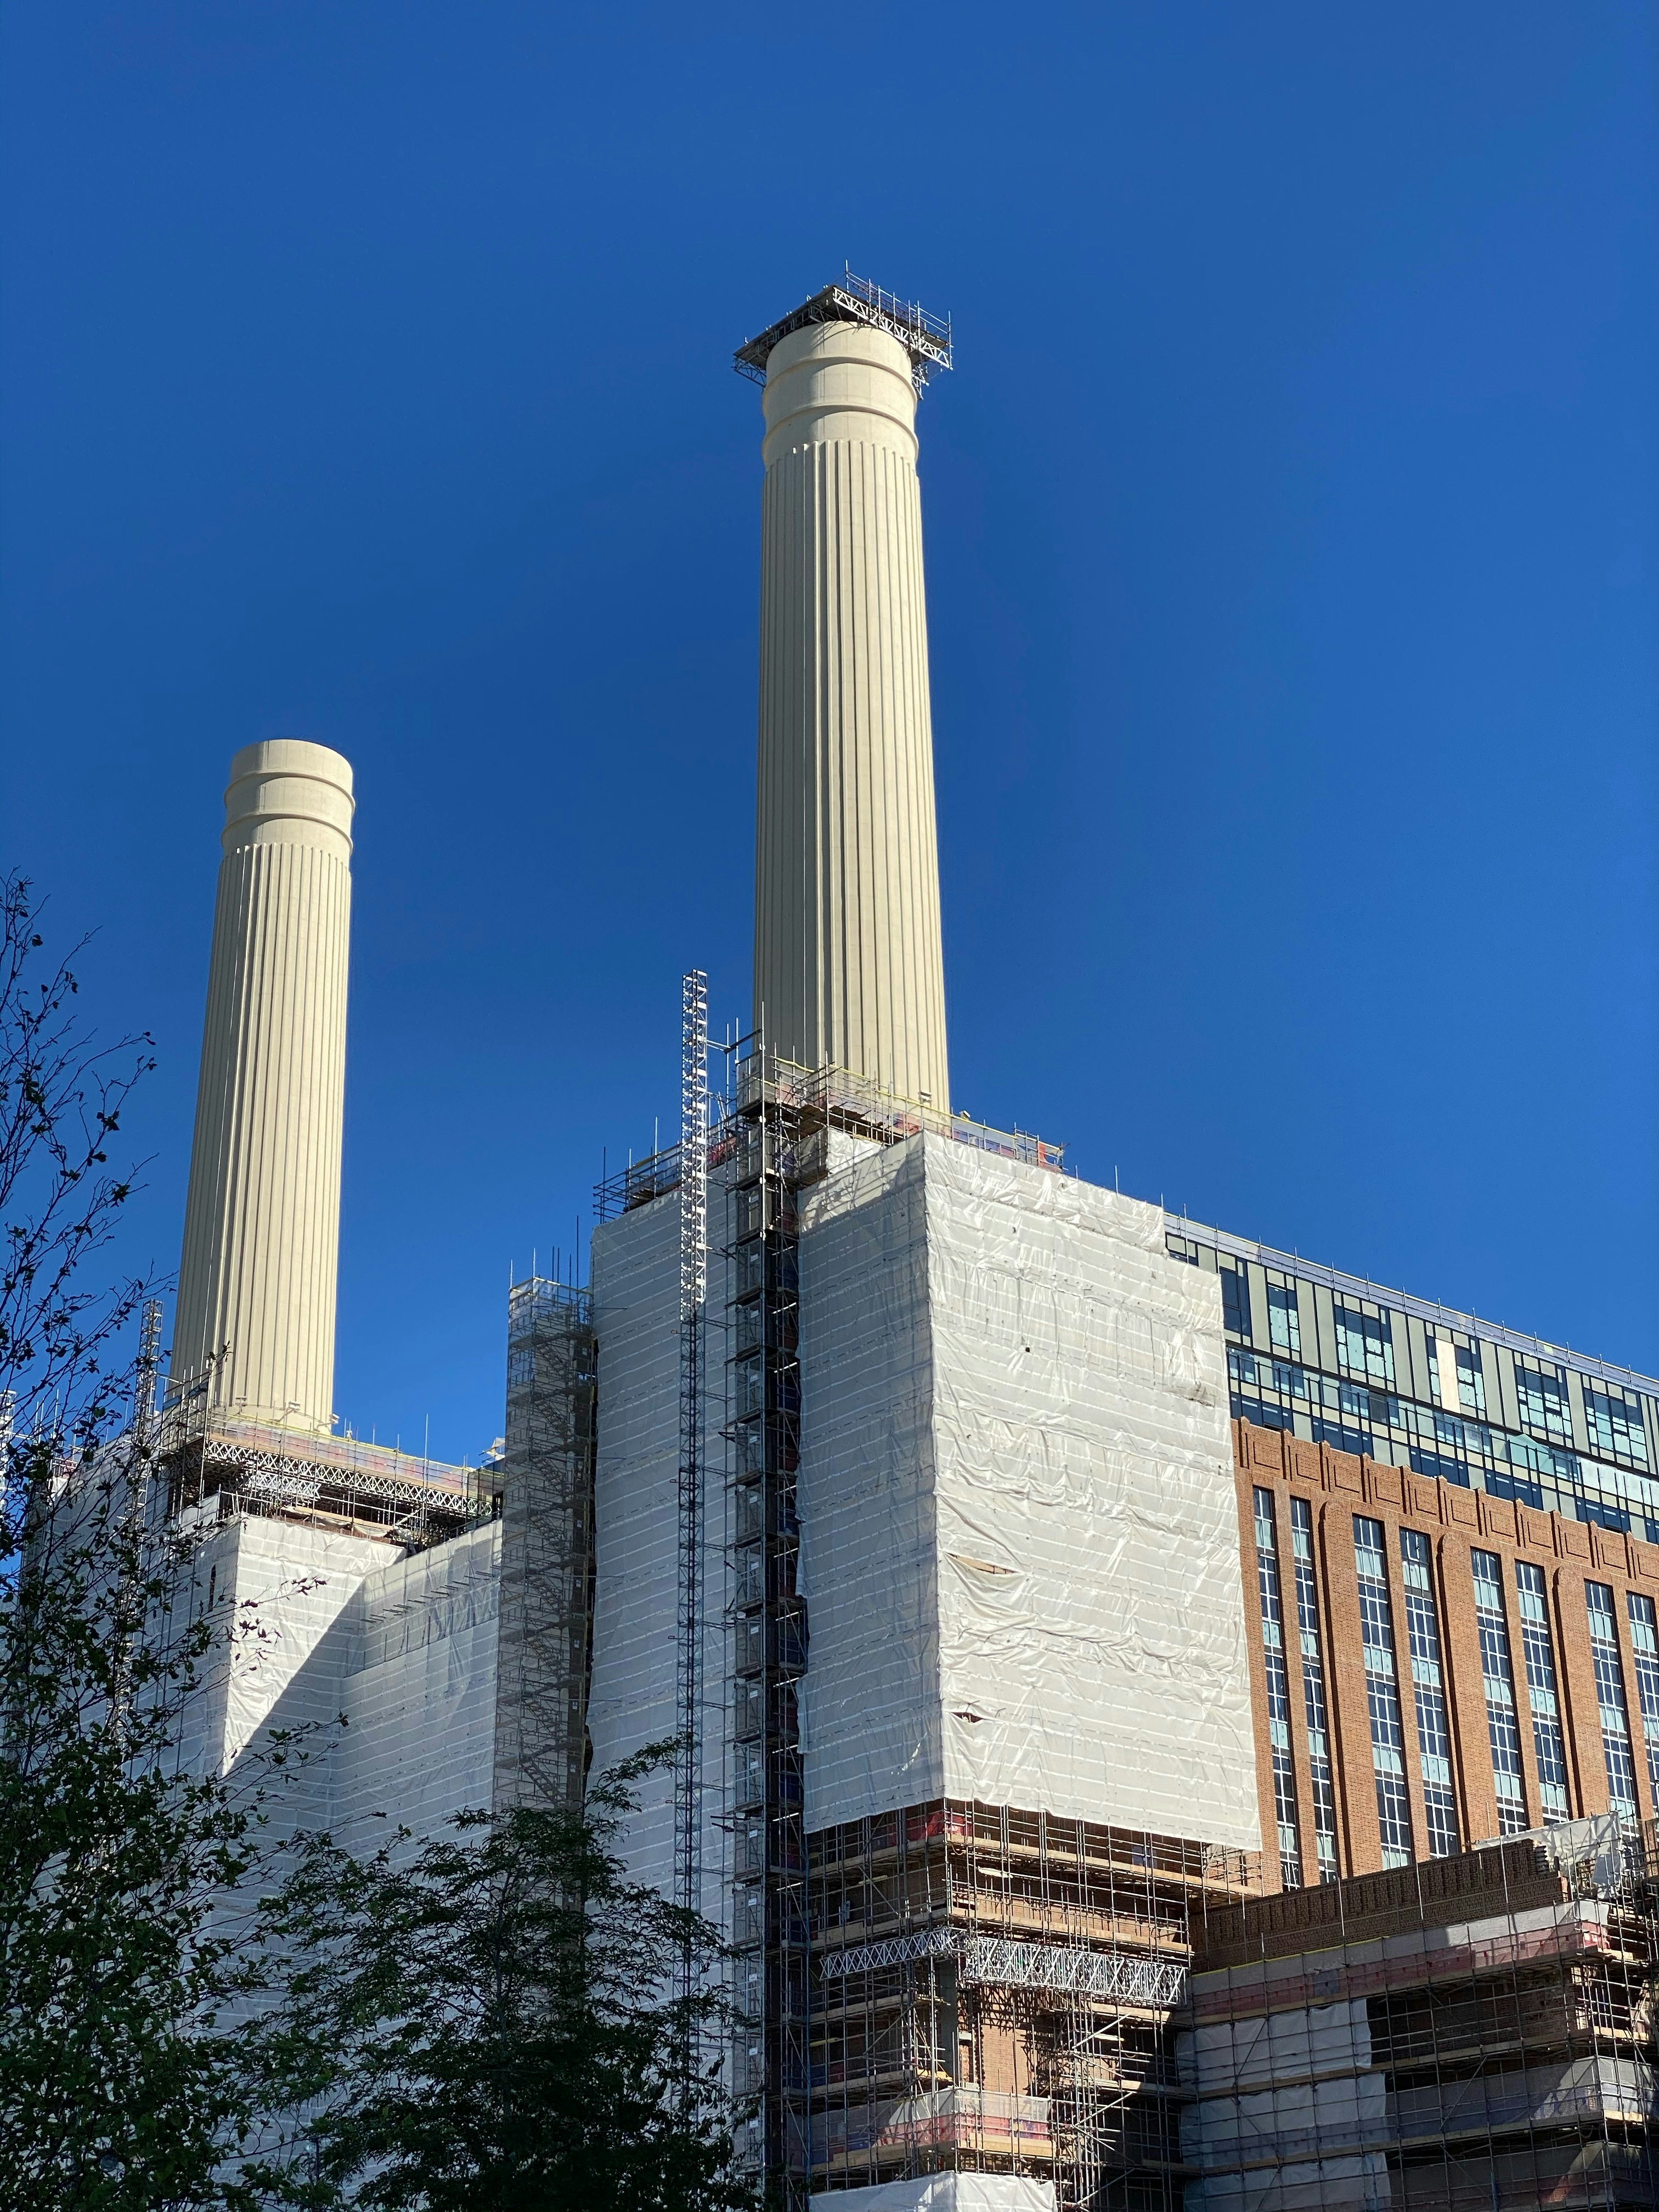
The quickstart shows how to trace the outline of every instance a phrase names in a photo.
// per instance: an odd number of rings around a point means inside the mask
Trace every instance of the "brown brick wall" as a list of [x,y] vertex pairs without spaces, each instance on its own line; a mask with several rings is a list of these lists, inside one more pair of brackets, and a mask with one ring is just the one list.
[[1559,1903],[1567,1892],[1560,1873],[1539,1861],[1533,1846],[1509,1842],[1486,1850],[1438,1862],[1422,1871],[1399,1869],[1290,1895],[1269,1896],[1212,1911],[1199,1937],[1194,1970],[1200,1973],[1349,1944],[1358,1944],[1460,1921],[1496,1917]]
[[1465,1847],[1497,1838],[1498,1821],[1469,1554],[1477,1545],[1502,1557],[1529,1822],[1542,1820],[1512,1565],[1518,1556],[1543,1566],[1548,1581],[1573,1814],[1606,1811],[1608,1799],[1583,1585],[1590,1578],[1613,1585],[1641,1816],[1654,1816],[1625,1595],[1634,1586],[1659,1599],[1659,1547],[1236,1421],[1235,1455],[1252,1659],[1261,1820],[1270,1867],[1276,1862],[1276,1833],[1259,1626],[1252,1487],[1273,1491],[1279,1542],[1304,1879],[1312,1881],[1316,1863],[1291,1571],[1290,1497],[1300,1494],[1312,1501],[1338,1814],[1340,1870],[1345,1875],[1380,1870],[1381,1860],[1352,1526],[1356,1512],[1378,1518],[1386,1528],[1416,1851],[1427,1854],[1399,1557],[1399,1528],[1419,1528],[1431,1534],[1437,1562],[1446,1692],[1459,1810]]

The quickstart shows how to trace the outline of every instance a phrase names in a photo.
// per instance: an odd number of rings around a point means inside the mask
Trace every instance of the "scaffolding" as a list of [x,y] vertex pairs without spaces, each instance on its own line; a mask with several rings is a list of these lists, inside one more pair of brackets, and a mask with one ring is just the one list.
[[[1065,1147],[1018,1129],[1006,1131],[906,1098],[843,1067],[806,1068],[769,1053],[757,1036],[730,1047],[726,1093],[700,1125],[696,1066],[707,1042],[702,978],[688,975],[683,1007],[683,1133],[680,1140],[606,1176],[594,1188],[595,1218],[603,1222],[681,1192],[680,1606],[676,1663],[683,1748],[696,1748],[702,1698],[690,1676],[713,1638],[708,1594],[695,1592],[686,1546],[708,1514],[689,1358],[699,1178],[723,1218],[725,1528],[726,1561],[725,1701],[731,1730],[724,1825],[729,1835],[736,2017],[732,2083],[754,2112],[744,2139],[752,2172],[778,2204],[802,2208],[819,2171],[813,2160],[815,1983],[797,1696],[807,1660],[808,1613],[798,1583],[800,1429],[797,1194],[829,1173],[832,1134],[890,1146],[923,1133],[1063,1175]],[[1048,1990],[1041,1978],[1066,1962],[1006,1944],[923,1968],[961,1977],[990,2004],[992,1988],[1019,1989],[1034,2018],[1066,2014],[1079,2047],[1099,2030],[1101,2009],[1127,2001],[1080,1981]],[[1062,2084],[1061,2130],[1096,2124],[1103,2062],[1097,2052],[1079,2062],[1080,2083]],[[704,1796],[677,1778],[677,1882],[683,1896],[707,1822],[696,1819],[689,1842],[685,1811]]]
[[202,1377],[167,1403],[155,1423],[156,1459],[166,1482],[170,1512],[229,1519],[243,1514],[277,1518],[382,1540],[408,1550],[426,1548],[494,1516],[497,1503],[483,1470],[444,1463],[353,1437],[307,1432],[230,1417],[210,1403],[210,1378]]
[[594,1570],[593,1494],[597,1406],[596,1351],[590,1293],[585,1289],[533,1277],[509,1291],[506,1449],[500,1512],[502,1527],[499,1645],[494,1760],[494,1802],[497,1807],[574,1808],[580,1803],[587,1764],[586,1722]]
[[812,2186],[824,2191],[953,2170],[1028,2176],[1050,2183],[1062,2208],[1178,2206],[1184,2179],[1178,2138],[1181,2094],[1169,2033],[1194,1948],[1210,1916],[1260,1885],[1260,1859],[1189,1841],[999,1806],[945,1799],[816,1832],[808,1839],[812,1977],[811,2147]]
[[[884,1145],[897,1144],[927,1131],[976,1151],[1025,1163],[1057,1174],[1067,1173],[1065,1145],[1020,1129],[1001,1130],[963,1113],[948,1114],[885,1089],[870,1079],[830,1064],[813,1069],[752,1048],[752,1040],[744,1038],[736,1048],[737,1067],[729,1097],[712,1102],[716,1117],[708,1133],[708,1166],[712,1171],[729,1159],[741,1121],[758,1111],[763,1091],[768,1105],[782,1115],[795,1136],[792,1171],[800,1183],[820,1180],[828,1168],[828,1133],[832,1130]],[[679,1188],[681,1178],[681,1146],[676,1142],[612,1172],[593,1186],[596,1219],[607,1221]]]
[[782,338],[799,329],[832,322],[848,322],[881,331],[897,341],[908,355],[915,388],[920,395],[933,374],[952,368],[952,333],[950,316],[933,315],[915,302],[904,301],[852,272],[848,264],[841,276],[738,349],[733,357],[736,372],[763,386],[770,352]]
[[[743,1040],[702,1159],[726,1224],[710,1329],[724,1329],[727,1665],[736,2090],[754,2100],[750,2160],[772,2203],[957,2171],[1046,2184],[1061,2212],[1419,2208],[1426,2212],[1530,2212],[1533,2207],[1659,2206],[1650,2140],[1656,2110],[1652,1975],[1659,1943],[1659,1859],[1653,1833],[1604,1817],[1446,1859],[1266,1897],[1259,1856],[1000,1804],[942,1799],[806,1832],[797,1698],[809,1650],[796,1492],[801,1459],[798,1211],[801,1193],[851,1153],[836,1138],[892,1146],[925,1131],[1062,1174],[1062,1149],[898,1098],[842,1069],[797,1067]],[[596,1195],[604,1218],[673,1191],[697,1165],[683,1141],[607,1179]]]
[[726,1206],[726,1418],[732,1801],[731,1813],[736,2014],[732,2087],[754,2111],[744,2143],[752,2172],[772,2202],[793,2210],[806,2204],[810,1938],[806,1910],[803,1780],[797,1695],[807,1655],[807,1616],[799,1587],[799,1375],[798,1342],[798,1119],[776,1084],[760,1079],[766,1059],[757,1046],[738,1060],[735,1108],[722,1123],[714,1148]]
[[[1260,1856],[999,1806],[940,1801],[805,1834],[795,1696],[806,1662],[809,1625],[797,1582],[796,1481],[801,1450],[796,1209],[799,1193],[830,1172],[835,1138],[890,1146],[926,1131],[1059,1175],[1066,1171],[1062,1147],[905,1100],[842,1068],[807,1069],[769,1055],[758,1042],[737,1059],[728,1119],[714,1133],[732,1201],[728,1340],[738,1865],[737,1928],[755,2069],[744,2085],[760,2097],[763,2175],[781,2201],[953,2170],[1026,2176],[1052,2184],[1063,2212],[1179,2205],[1185,2180],[1170,2022],[1208,1913],[1260,1888]],[[635,1178],[649,1188],[673,1170],[659,1158]]]
[[1659,2200],[1652,2135],[1656,2114],[1653,1972],[1659,1925],[1654,1831],[1606,1814],[1455,1856],[1266,1898],[1211,1917],[1176,2057],[1189,2108],[1184,2138],[1191,2168],[1204,2176],[1204,2201],[1290,2212],[1316,2206],[1408,2207],[1411,2212],[1533,2212],[1533,2207],[1653,2207]]

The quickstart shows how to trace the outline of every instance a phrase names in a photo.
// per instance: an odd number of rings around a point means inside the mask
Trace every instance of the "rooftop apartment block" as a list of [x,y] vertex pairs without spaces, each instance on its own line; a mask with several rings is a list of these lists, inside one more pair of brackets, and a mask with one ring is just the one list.
[[1232,1411],[1236,1418],[1459,1486],[1659,1542],[1659,1380],[1172,1215],[1167,1234],[1170,1255],[1219,1276]]

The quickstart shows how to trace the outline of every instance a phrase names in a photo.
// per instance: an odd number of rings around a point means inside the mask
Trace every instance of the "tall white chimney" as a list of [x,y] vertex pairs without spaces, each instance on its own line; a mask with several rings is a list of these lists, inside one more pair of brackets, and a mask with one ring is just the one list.
[[295,739],[275,739],[237,753],[230,769],[171,1370],[174,1388],[206,1378],[208,1408],[222,1414],[326,1434],[332,1422],[354,791],[350,764],[330,748]]
[[739,351],[738,367],[764,376],[763,495],[755,963],[756,1018],[769,1048],[811,1067],[831,1062],[944,1112],[949,1102],[932,735],[915,420],[918,375],[949,363],[949,328],[849,276]]

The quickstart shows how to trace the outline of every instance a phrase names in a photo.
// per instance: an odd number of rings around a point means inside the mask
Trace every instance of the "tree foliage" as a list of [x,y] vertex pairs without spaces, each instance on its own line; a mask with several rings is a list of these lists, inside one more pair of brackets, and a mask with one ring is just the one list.
[[258,1807],[211,1776],[191,1777],[179,1761],[180,1728],[209,1647],[209,1628],[179,1601],[189,1581],[189,1540],[152,1510],[155,1374],[124,1355],[131,1322],[154,1286],[138,1278],[92,1282],[88,1263],[111,1242],[135,1176],[109,1158],[131,1090],[152,1066],[147,1036],[99,1046],[79,1020],[73,966],[46,957],[40,908],[25,881],[0,883],[0,1402],[6,1413],[0,1512],[0,2128],[6,2203],[19,2212],[135,2212],[224,2203],[221,2155],[247,2120],[250,2095],[230,2039],[215,2033],[220,2009],[245,1970],[225,1907],[253,1862]]
[[[627,1878],[617,1849],[648,1752],[591,1789],[583,1812],[526,1809],[460,1814],[448,1833],[416,1849],[400,1833],[369,1861],[354,1860],[324,1835],[300,1839],[295,1870],[270,1911],[272,1935],[291,1960],[289,2001],[270,2050],[289,2098],[311,2113],[304,2148],[265,2175],[286,2202],[320,2209],[348,2204],[374,2212],[691,2212],[753,2203],[732,2161],[732,2111],[717,2086],[712,2057],[722,2021],[716,1936],[709,1925]],[[688,1949],[694,1995],[680,1993]]]

